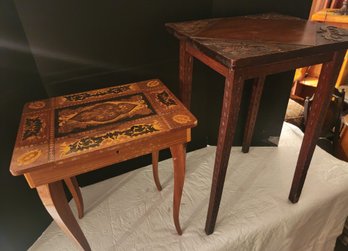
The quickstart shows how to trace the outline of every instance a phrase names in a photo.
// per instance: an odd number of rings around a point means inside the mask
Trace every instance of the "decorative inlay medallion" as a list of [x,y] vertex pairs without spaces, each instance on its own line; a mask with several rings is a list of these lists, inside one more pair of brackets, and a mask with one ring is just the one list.
[[181,124],[185,124],[190,122],[191,120],[192,119],[188,116],[186,115],[182,115],[181,114],[173,116],[173,120],[178,123]]
[[56,131],[56,137],[59,137],[67,135],[71,133],[80,132],[107,125],[132,120],[149,116],[155,114],[154,110],[143,93],[139,93],[131,95],[118,97],[102,101],[91,102],[86,104],[82,104],[59,109],[55,110],[56,119],[56,123],[55,127]]
[[130,85],[126,85],[124,86],[118,86],[109,88],[105,90],[100,90],[87,92],[74,94],[64,96],[65,99],[69,101],[81,101],[86,99],[89,98],[102,96],[110,94],[117,94],[131,90],[130,89]]
[[174,106],[176,105],[176,103],[174,99],[170,98],[169,94],[164,90],[161,92],[156,94],[156,97],[159,102],[167,107]]
[[36,149],[31,151],[30,151],[23,154],[17,159],[17,163],[19,166],[26,165],[30,164],[36,161],[40,156],[42,152],[42,151],[38,149]]
[[61,146],[61,156],[69,155],[70,154],[79,152],[93,148],[99,147],[103,145],[107,145],[121,141],[125,138],[134,138],[161,130],[161,126],[156,122],[151,124],[143,124],[135,125],[123,130],[113,130],[97,136],[85,137],[70,144],[63,143]]
[[150,80],[152,81],[147,82],[146,86],[147,84],[147,87],[155,87],[159,85],[160,84],[159,81],[155,80]]
[[44,101],[34,101],[36,102],[32,102],[28,104],[28,108],[35,110],[44,108],[46,105]]

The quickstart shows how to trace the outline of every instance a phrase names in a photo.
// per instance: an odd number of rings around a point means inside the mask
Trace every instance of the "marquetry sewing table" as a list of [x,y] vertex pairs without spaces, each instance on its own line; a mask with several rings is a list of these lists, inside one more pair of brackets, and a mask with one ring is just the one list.
[[68,95],[27,103],[24,107],[16,143],[11,163],[10,170],[13,175],[24,175],[31,188],[36,188],[44,205],[54,220],[66,234],[76,241],[79,246],[85,250],[91,250],[85,237],[71,211],[64,193],[62,180],[64,180],[76,203],[80,219],[83,215],[83,203],[81,193],[75,176],[84,173],[139,156],[152,153],[153,175],[158,190],[162,190],[158,176],[158,151],[169,147],[173,156],[174,170],[173,217],[177,233],[182,234],[179,221],[179,211],[185,172],[185,144],[190,141],[191,129],[197,123],[196,119],[158,79],[140,82]]
[[300,152],[289,197],[291,202],[296,203],[299,199],[300,195],[315,147],[316,143],[334,87],[345,52],[348,47],[348,31],[292,17],[274,14],[263,14],[259,15],[192,21],[166,24],[167,29],[177,37],[180,41],[179,77],[180,81],[180,97],[186,107],[190,108],[193,57],[198,59],[225,77],[225,85],[213,177],[205,231],[209,234],[213,233],[219,208],[225,177],[239,112],[244,83],[248,79],[254,79],[250,105],[244,135],[242,151],[248,152],[252,137],[266,75],[278,73],[310,65],[324,63],[320,76],[318,86]]

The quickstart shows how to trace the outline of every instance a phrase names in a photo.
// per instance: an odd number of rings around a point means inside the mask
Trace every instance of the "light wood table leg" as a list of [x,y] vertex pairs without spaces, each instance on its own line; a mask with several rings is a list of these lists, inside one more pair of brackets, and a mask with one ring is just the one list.
[[76,205],[78,212],[78,217],[81,219],[84,215],[84,205],[82,196],[81,191],[78,184],[76,177],[74,177],[76,176],[64,179],[65,183],[67,186],[69,190],[72,195]]
[[213,177],[208,211],[205,229],[205,233],[209,234],[213,233],[217,217],[222,194],[230,153],[233,141],[238,118],[244,83],[244,79],[233,72],[229,72],[229,74],[226,78],[223,100],[223,104],[218,137],[218,141],[216,153]]
[[265,78],[265,76],[261,76],[261,77],[255,79],[252,88],[252,93],[250,101],[249,108],[246,125],[244,133],[243,143],[242,148],[242,152],[245,153],[249,152],[250,145],[252,140],[253,133],[259,109],[259,106],[263,90]]
[[161,184],[159,178],[158,169],[158,165],[159,153],[157,150],[156,152],[152,152],[152,164],[153,172],[153,176],[156,186],[159,192],[160,191],[162,190]]
[[174,169],[174,185],[173,206],[173,217],[175,226],[178,234],[181,235],[182,231],[180,226],[179,217],[180,206],[183,188],[185,175],[185,167],[186,163],[185,156],[185,148],[184,144],[180,144],[170,147],[170,148],[173,159]]
[[344,57],[345,51],[334,52],[333,60],[324,64],[321,71],[317,88],[314,97],[309,117],[299,155],[289,196],[289,200],[293,203],[298,202],[305,180],[306,176],[314,151],[325,117],[325,115],[329,106],[337,77]]
[[192,56],[188,53],[186,51],[186,44],[187,44],[186,40],[181,40],[180,42],[179,63],[179,82],[180,94],[180,98],[183,104],[189,109],[190,109],[191,98],[192,86],[192,76],[193,64],[193,60]]
[[48,184],[37,187],[38,193],[45,207],[54,220],[62,230],[78,244],[81,249],[86,250],[91,250],[86,238],[83,233],[74,216],[69,206],[64,192],[62,181],[58,181],[53,183]]

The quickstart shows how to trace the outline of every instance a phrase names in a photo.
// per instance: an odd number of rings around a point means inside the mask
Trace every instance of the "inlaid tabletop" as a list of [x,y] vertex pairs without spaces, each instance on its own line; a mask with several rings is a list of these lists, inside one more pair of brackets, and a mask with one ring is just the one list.
[[193,44],[197,48],[224,65],[228,67],[235,66],[243,66],[256,63],[293,57],[297,55],[305,57],[306,53],[336,51],[342,49],[346,49],[348,45],[348,30],[338,28],[293,17],[276,14],[264,14],[262,15],[257,15],[199,20],[179,23],[169,23],[165,26],[180,39],[189,39]]
[[85,153],[92,153],[96,151],[102,151],[109,147],[167,132],[193,127],[197,123],[196,119],[164,85],[159,79],[152,80],[100,89],[68,95],[27,103],[24,107],[10,169],[12,175],[19,175],[39,167],[49,167],[61,161],[71,159],[75,160]]

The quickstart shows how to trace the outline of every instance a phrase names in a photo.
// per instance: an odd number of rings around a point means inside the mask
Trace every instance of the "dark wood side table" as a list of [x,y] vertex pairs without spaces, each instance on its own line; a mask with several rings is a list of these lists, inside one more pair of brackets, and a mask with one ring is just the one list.
[[177,23],[167,23],[166,28],[180,40],[180,63],[179,67],[180,91],[181,100],[189,109],[191,95],[193,58],[198,59],[225,77],[225,84],[214,170],[207,219],[205,228],[206,234],[211,234],[214,230],[224,184],[225,176],[239,112],[244,83],[248,79],[254,79],[251,100],[244,135],[242,151],[248,152],[251,141],[265,79],[267,75],[316,64],[324,63],[311,113],[305,133],[298,160],[289,197],[291,202],[296,203],[299,199],[316,143],[330,99],[348,43],[348,32],[337,28],[328,28],[327,26],[292,17],[274,14],[260,15],[202,20]]
[[179,221],[179,212],[185,172],[185,144],[190,141],[191,129],[197,123],[196,119],[158,79],[146,81],[57,97],[28,103],[24,107],[21,122],[11,163],[10,170],[13,175],[24,175],[31,188],[36,188],[45,207],[59,227],[84,250],[91,250],[87,240],[72,213],[65,196],[62,181],[66,183],[77,205],[79,219],[83,216],[83,203],[81,193],[75,176],[113,164],[146,154],[152,153],[153,171],[154,179],[158,190],[162,190],[158,176],[158,151],[169,147],[173,156],[174,168],[173,217],[177,233],[182,233]]

